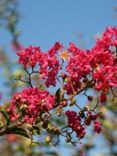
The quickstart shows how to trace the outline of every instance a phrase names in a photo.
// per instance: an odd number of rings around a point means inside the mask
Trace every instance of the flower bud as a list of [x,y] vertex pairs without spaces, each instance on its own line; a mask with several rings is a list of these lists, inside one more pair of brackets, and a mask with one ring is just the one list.
[[59,128],[55,126],[53,128],[53,133],[55,134],[59,134]]
[[84,111],[88,111],[89,109],[88,105],[87,107],[86,105],[83,109]]
[[50,144],[51,142],[51,137],[50,136],[46,136],[44,140],[46,142],[44,143]]
[[88,116],[85,120],[85,124],[88,125],[92,124],[91,123],[91,120],[93,120],[89,117]]
[[87,96],[88,100],[91,101],[93,100],[93,96]]
[[65,80],[67,76],[66,73],[62,73],[61,76],[63,80]]
[[67,100],[64,99],[61,103],[60,101],[60,105],[63,107],[66,107],[68,104]]

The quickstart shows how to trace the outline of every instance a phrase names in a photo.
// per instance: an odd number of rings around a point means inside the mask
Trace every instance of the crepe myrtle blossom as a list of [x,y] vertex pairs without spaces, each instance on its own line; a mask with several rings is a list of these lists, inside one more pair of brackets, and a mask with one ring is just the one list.
[[22,122],[31,123],[35,123],[37,119],[41,113],[42,112],[47,112],[53,108],[55,102],[55,98],[52,94],[51,96],[48,91],[42,91],[37,88],[27,88],[20,92],[15,93],[15,94],[12,99],[10,108],[9,108],[8,112],[12,121],[21,120]]
[[[93,78],[91,79],[95,81],[94,89],[98,90],[109,90],[110,87],[117,87],[117,59],[115,55],[117,55],[117,50],[116,52],[117,46],[117,28],[113,28],[107,27],[106,31],[102,34],[102,38],[97,40],[96,45],[90,50],[84,50],[77,48],[75,44],[70,42],[68,50],[69,56],[67,67],[66,65],[67,76],[69,79],[68,83],[67,81],[64,87],[66,90],[68,94],[73,94],[73,90],[76,91],[80,88],[80,86],[77,84],[82,84],[81,86],[82,87],[84,81],[88,77]],[[114,48],[115,46],[115,50],[113,53],[111,50],[112,45]],[[72,87],[71,85],[72,83]]]
[[85,113],[82,111],[79,112],[79,115],[78,113],[74,111],[68,111],[70,110],[66,111],[67,120],[68,124],[68,128],[69,126],[76,134],[79,139],[83,138],[85,136],[86,132],[86,126],[88,126],[92,124],[93,122],[94,126],[94,132],[100,133],[102,129],[101,123],[97,121],[97,120],[99,116],[98,112],[96,115],[96,113],[94,114],[90,111],[89,111],[86,113]]
[[55,86],[56,84],[56,79],[59,69],[59,62],[57,58],[57,51],[61,49],[63,46],[58,42],[56,42],[54,46],[51,48],[45,53],[42,52],[39,47],[37,47],[29,46],[28,48],[21,50],[23,51],[17,52],[17,54],[19,57],[19,63],[23,65],[24,67],[25,68],[30,67],[34,68],[37,63],[38,67],[38,71],[41,76],[41,78],[45,80],[45,83],[48,88],[51,85]]
[[[21,125],[25,123],[35,125],[40,124],[44,130],[51,134],[61,135],[65,137],[69,141],[71,141],[72,132],[75,132],[78,139],[84,138],[87,132],[86,128],[89,126],[93,127],[94,132],[100,133],[103,125],[99,122],[100,113],[98,113],[96,108],[107,101],[107,93],[111,92],[114,100],[115,95],[114,90],[117,86],[117,27],[107,27],[101,38],[97,39],[96,43],[92,49],[88,50],[81,49],[77,47],[74,43],[70,42],[68,48],[64,47],[61,43],[57,42],[50,49],[45,52],[42,52],[41,48],[36,46],[31,46],[24,48],[17,52],[19,65],[21,64],[28,76],[25,79],[22,74],[19,80],[30,86],[25,88],[21,91],[15,93],[11,99],[11,103],[7,110],[11,123],[15,123],[20,122]],[[80,93],[87,97],[89,103],[95,99],[98,99],[93,109],[89,104],[88,107],[77,104],[78,96]],[[59,118],[61,115],[65,115],[67,119],[65,125],[68,130],[62,131],[61,127],[53,124],[54,114]],[[32,74],[36,74],[34,73],[38,74],[45,86],[45,90],[42,90],[40,86],[34,86],[32,78]],[[95,98],[94,95],[87,95],[90,88],[98,92],[98,98]],[[76,108],[78,108],[74,110],[70,108],[73,106]],[[51,85],[55,89],[50,88]],[[50,92],[55,92],[51,95]],[[9,124],[9,122],[6,123]]]
[[80,115],[79,117],[76,112],[72,111],[67,111],[66,113],[68,120],[68,125],[71,129],[72,127],[72,130],[76,132],[77,137],[80,138],[84,137],[86,132],[85,131],[84,125],[83,127],[81,121]]

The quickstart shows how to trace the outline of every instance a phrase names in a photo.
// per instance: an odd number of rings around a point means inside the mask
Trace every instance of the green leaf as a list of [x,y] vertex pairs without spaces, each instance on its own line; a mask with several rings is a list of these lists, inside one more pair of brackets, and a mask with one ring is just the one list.
[[8,114],[5,110],[1,109],[3,110],[0,110],[0,112],[4,117],[6,120],[7,127],[10,123],[10,119]]
[[33,141],[32,143],[32,147],[33,146],[41,145],[41,143],[39,142]]
[[12,129],[12,131],[9,131],[8,134],[17,134],[28,138],[32,138],[31,137],[29,130],[28,130],[21,128],[16,128]]
[[59,103],[60,101],[60,87],[56,92],[55,97],[56,95],[56,102]]
[[55,97],[56,95],[56,103],[57,103],[61,102],[64,97],[64,95],[61,89],[59,88],[56,92]]

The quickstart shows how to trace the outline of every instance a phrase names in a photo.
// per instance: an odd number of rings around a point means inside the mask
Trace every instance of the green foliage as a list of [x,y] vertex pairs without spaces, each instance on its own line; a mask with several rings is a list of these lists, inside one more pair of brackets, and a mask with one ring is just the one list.
[[6,126],[8,126],[10,123],[10,121],[8,113],[7,114],[6,110],[1,109],[0,112],[4,117],[4,118],[6,122]]

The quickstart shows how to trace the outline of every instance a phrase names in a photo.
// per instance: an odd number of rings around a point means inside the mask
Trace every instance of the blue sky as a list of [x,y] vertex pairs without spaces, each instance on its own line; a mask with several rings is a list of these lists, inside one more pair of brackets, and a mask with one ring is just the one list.
[[[20,0],[19,3],[19,8],[18,8],[21,15],[21,17],[20,21],[18,25],[19,30],[21,30],[22,34],[20,38],[21,43],[25,46],[32,45],[36,45],[41,46],[43,50],[45,50],[52,46],[54,42],[58,41],[62,42],[66,47],[70,41],[74,42],[78,45],[79,45],[78,40],[78,33],[80,32],[82,33],[84,38],[84,42],[86,43],[86,48],[91,48],[94,44],[95,43],[93,37],[95,34],[103,32],[105,30],[106,26],[116,26],[117,22],[117,17],[114,16],[115,13],[113,7],[117,4],[117,0],[29,0]],[[2,40],[0,40],[0,44],[4,44],[7,47],[11,37],[9,33],[2,29],[3,30],[0,30],[1,37],[2,35]]]
[[21,12],[22,16],[19,26],[22,32],[21,38],[20,38],[22,43],[26,46],[30,45],[31,44],[36,45],[40,45],[44,50],[52,46],[55,41],[59,41],[66,45],[66,47],[71,40],[77,44],[78,44],[78,35],[77,37],[78,32],[82,32],[84,36],[84,39],[86,43],[86,47],[88,48],[92,47],[93,43],[94,43],[93,38],[94,35],[98,33],[102,32],[105,30],[106,26],[116,26],[117,20],[114,16],[114,12],[113,8],[115,5],[117,1],[115,0],[29,0],[21,0],[20,3],[19,11]]
[[[114,16],[115,13],[113,7],[117,4],[117,0],[20,0],[19,3],[19,8],[18,8],[21,15],[21,17],[20,21],[18,25],[19,31],[20,29],[22,33],[19,39],[22,44],[26,47],[29,45],[33,45],[40,46],[44,50],[46,50],[54,44],[54,42],[59,41],[65,45],[66,47],[70,41],[75,42],[77,46],[78,44],[78,32],[82,33],[84,37],[84,41],[86,44],[86,48],[90,48],[94,45],[94,41],[93,36],[96,34],[103,32],[105,30],[106,26],[117,26],[117,17]],[[0,35],[2,39],[0,41],[0,45],[4,45],[8,50],[9,46],[9,42],[11,38],[10,34],[4,29],[3,29],[1,30],[0,31]],[[59,151],[64,155],[70,151],[63,152],[63,149]],[[12,59],[12,54],[11,57]]]

